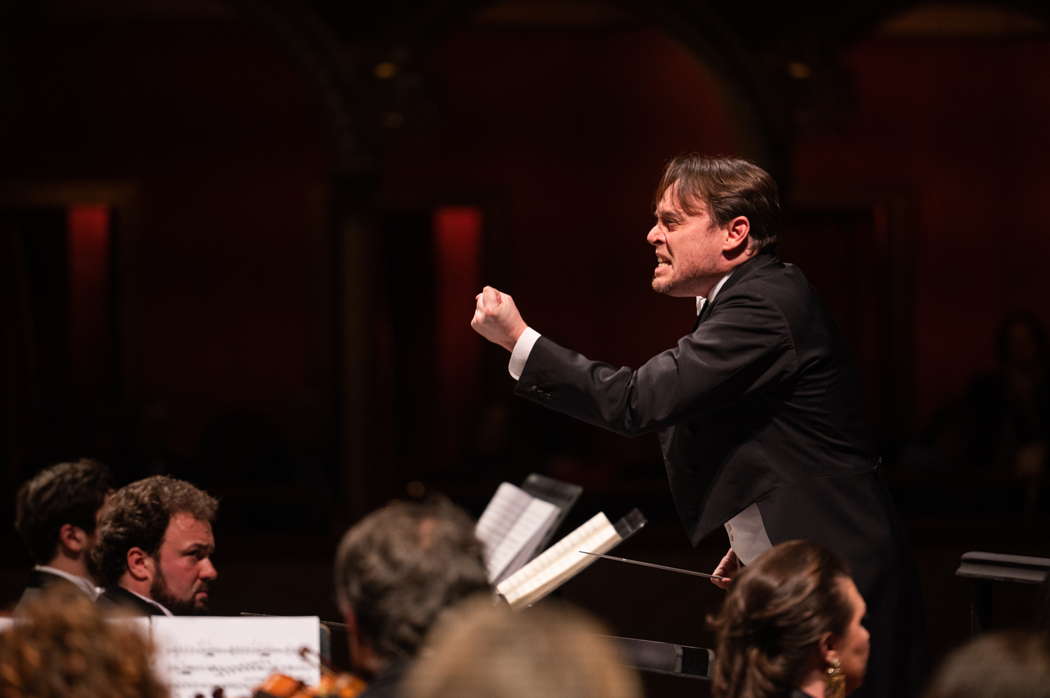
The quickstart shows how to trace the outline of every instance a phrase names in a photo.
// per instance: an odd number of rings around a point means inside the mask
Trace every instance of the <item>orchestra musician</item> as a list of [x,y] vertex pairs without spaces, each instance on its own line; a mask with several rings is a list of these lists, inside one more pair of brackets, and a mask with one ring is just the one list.
[[105,589],[98,600],[100,606],[110,609],[118,607],[138,615],[177,615],[201,613],[207,608],[209,584],[219,576],[211,560],[215,547],[212,525],[219,503],[204,491],[185,481],[159,475],[132,482],[111,495],[100,513],[97,542],[92,555],[92,564]]
[[487,286],[478,294],[471,325],[478,333],[511,353],[509,368],[519,396],[575,418],[629,436],[658,433],[672,495],[693,545],[720,527],[727,529],[731,547],[715,572],[729,577],[775,543],[800,538],[817,542],[846,559],[869,606],[872,654],[864,696],[907,696],[917,693],[925,663],[921,612],[913,567],[877,468],[879,462],[862,416],[859,383],[844,343],[802,271],[777,257],[775,219],[779,204],[776,184],[767,172],[746,160],[689,154],[668,163],[655,196],[655,222],[646,238],[656,254],[651,287],[664,295],[696,299],[697,324],[674,345],[635,369],[593,361],[528,328],[511,296]]
[[19,489],[16,498],[15,528],[25,544],[35,564],[15,611],[19,613],[26,602],[54,584],[68,584],[83,593],[93,601],[99,593],[89,569],[89,557],[95,541],[97,514],[111,488],[109,470],[97,461],[83,459],[78,461],[61,463],[48,467],[23,484]]
[[608,631],[585,613],[567,605],[549,602],[521,613],[513,611],[504,604],[494,605],[490,599],[479,598],[461,605],[436,625],[405,682],[405,698],[533,698],[641,698],[642,692],[637,674],[625,665],[624,658],[607,636]]
[[0,633],[0,695],[13,698],[168,698],[172,693],[156,672],[149,642],[139,629],[131,624],[110,622],[92,601],[72,584],[53,584],[27,600],[22,608],[21,620]]
[[483,547],[474,534],[475,524],[469,516],[444,498],[432,498],[422,502],[394,502],[368,515],[346,532],[338,548],[334,566],[335,594],[348,627],[351,661],[354,670],[370,682],[361,698],[387,698],[401,695],[401,683],[428,631],[444,612],[462,600],[479,593],[492,594],[483,557]]
[[870,635],[861,622],[867,608],[841,559],[825,549],[807,541],[796,540],[778,544],[758,557],[736,577],[717,616],[711,620],[717,634],[711,693],[714,698],[840,698],[853,692],[863,682],[870,649]]

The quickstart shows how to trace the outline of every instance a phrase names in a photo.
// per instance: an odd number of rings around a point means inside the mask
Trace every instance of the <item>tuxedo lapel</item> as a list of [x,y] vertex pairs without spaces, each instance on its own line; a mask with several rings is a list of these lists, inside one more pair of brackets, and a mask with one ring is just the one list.
[[[757,270],[779,261],[775,255],[767,253],[761,253],[734,269],[721,288],[718,295],[749,276]],[[711,313],[714,303],[709,297],[704,302],[700,311],[697,315],[692,331],[696,331],[699,326]]]
[[107,610],[112,610],[116,608],[122,608],[136,615],[149,616],[159,616],[166,615],[160,608],[131,593],[118,585],[113,587],[107,587],[97,601],[98,605]]

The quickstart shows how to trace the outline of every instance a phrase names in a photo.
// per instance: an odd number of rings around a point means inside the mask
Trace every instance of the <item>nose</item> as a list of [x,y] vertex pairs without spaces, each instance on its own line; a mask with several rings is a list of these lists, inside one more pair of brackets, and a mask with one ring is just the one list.
[[651,228],[646,237],[648,243],[654,246],[658,246],[664,243],[664,237],[658,223]]
[[218,573],[210,558],[206,558],[202,561],[202,565],[199,577],[206,581],[212,581],[218,577]]

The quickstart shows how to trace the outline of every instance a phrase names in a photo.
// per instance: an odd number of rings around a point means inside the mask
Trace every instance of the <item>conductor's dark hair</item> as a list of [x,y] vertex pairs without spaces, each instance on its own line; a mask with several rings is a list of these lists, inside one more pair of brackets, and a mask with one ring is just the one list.
[[89,459],[82,459],[77,461],[59,463],[43,470],[21,485],[16,496],[15,527],[36,564],[47,564],[56,556],[59,540],[59,533],[63,525],[72,524],[91,534],[96,531],[96,515],[111,488],[110,472],[103,464]]
[[127,551],[136,546],[155,558],[158,553],[171,519],[176,514],[185,513],[201,521],[214,522],[219,502],[213,497],[188,482],[161,475],[157,475],[133,482],[118,490],[108,499],[100,515],[97,540],[92,552],[93,573],[103,586],[115,586],[126,570]]
[[848,578],[848,570],[836,556],[814,543],[798,540],[779,544],[761,555],[734,579],[718,616],[710,621],[717,635],[711,694],[715,698],[769,698],[789,695],[800,684],[819,652],[819,642],[824,633],[842,636],[851,622],[853,611],[842,580]]
[[676,156],[667,164],[654,196],[654,206],[658,205],[667,190],[674,186],[675,200],[679,207],[689,215],[696,215],[699,211],[697,204],[701,202],[706,204],[714,221],[721,227],[738,216],[747,217],[750,224],[748,247],[757,253],[767,248],[774,249],[777,241],[775,227],[780,208],[778,189],[775,181],[765,170],[750,161],[737,158],[710,157],[695,153]]
[[394,502],[370,514],[347,531],[338,547],[334,570],[336,594],[342,610],[353,612],[359,638],[386,662],[414,656],[429,629],[443,612],[460,601],[479,592],[491,593],[481,544],[474,532],[474,523],[468,515],[443,497],[433,497],[424,502]]
[[997,632],[977,637],[951,653],[939,667],[923,698],[1050,698],[1050,647],[1046,633],[1014,630]]

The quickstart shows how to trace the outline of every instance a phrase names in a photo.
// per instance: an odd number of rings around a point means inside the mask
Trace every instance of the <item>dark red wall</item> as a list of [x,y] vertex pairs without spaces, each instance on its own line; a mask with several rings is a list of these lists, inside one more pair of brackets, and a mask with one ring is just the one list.
[[[331,128],[315,86],[273,37],[231,16],[210,21],[98,21],[33,25],[12,48],[15,100],[1,137],[3,177],[26,182],[55,179],[128,182],[137,192],[130,211],[116,211],[124,407],[140,433],[136,454],[179,462],[199,457],[205,432],[218,418],[239,412],[271,427],[293,452],[318,452],[333,440],[337,321],[329,191],[335,159]],[[691,303],[658,298],[647,287],[654,257],[643,239],[650,224],[650,195],[663,162],[678,151],[695,150],[763,156],[748,149],[770,135],[749,132],[754,116],[731,108],[722,79],[661,31],[627,26],[590,30],[506,30],[473,25],[440,41],[417,60],[426,103],[376,145],[382,185],[375,207],[389,224],[376,263],[380,304],[391,283],[420,299],[426,318],[463,318],[443,336],[466,333],[472,298],[456,308],[433,309],[433,250],[425,240],[430,213],[440,205],[476,205],[483,215],[480,280],[513,292],[531,324],[570,346],[617,363],[637,363],[670,344],[690,323]],[[1040,310],[1050,283],[1041,268],[1047,248],[1043,155],[1047,150],[1047,44],[1031,39],[906,40],[883,37],[864,40],[844,55],[845,77],[832,114],[797,132],[789,181],[792,200],[812,207],[867,206],[902,199],[912,218],[894,220],[894,255],[913,263],[910,335],[903,338],[915,364],[911,396],[919,421],[991,360],[991,334],[1004,309],[1025,306]],[[438,407],[469,415],[508,398],[500,351],[485,349],[479,389],[428,397],[423,383],[402,380],[405,398],[418,402],[409,423],[396,426],[424,445],[437,427],[424,416]],[[391,344],[393,317],[381,317],[374,330],[385,380],[427,370],[430,346]],[[652,461],[652,445],[584,436],[601,461]],[[800,264],[817,272],[840,266],[842,248],[809,248]],[[399,463],[409,477],[450,465],[460,456],[454,446],[429,464]],[[409,368],[403,359],[414,352],[424,368]],[[400,215],[416,221],[411,231],[397,223]],[[470,433],[453,439],[469,451]]]
[[1050,253],[1050,202],[1045,154],[1050,151],[1050,134],[1045,117],[1050,105],[1050,86],[1041,77],[1050,66],[1050,44],[1033,39],[906,39],[885,37],[866,40],[854,47],[845,58],[854,92],[844,119],[829,128],[807,132],[798,144],[794,174],[798,192],[808,198],[875,200],[901,196],[913,206],[915,218],[900,224],[913,245],[898,252],[914,257],[915,269],[914,325],[915,347],[915,400],[920,419],[962,389],[976,371],[991,367],[994,329],[1008,310],[1023,308],[1036,312],[1044,322],[1050,322],[1046,301],[1050,296],[1050,278],[1045,272],[1045,261]]
[[198,456],[202,431],[219,416],[235,411],[255,413],[299,448],[314,448],[330,431],[333,355],[331,251],[327,196],[333,157],[319,97],[275,41],[242,22],[129,21],[31,24],[12,49],[16,79],[14,121],[2,132],[3,176],[31,189],[36,182],[122,183],[136,191],[128,206],[114,214],[124,404],[105,408],[124,413],[122,428],[143,428],[142,456],[180,461]]

